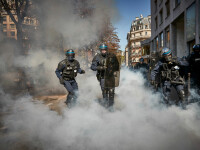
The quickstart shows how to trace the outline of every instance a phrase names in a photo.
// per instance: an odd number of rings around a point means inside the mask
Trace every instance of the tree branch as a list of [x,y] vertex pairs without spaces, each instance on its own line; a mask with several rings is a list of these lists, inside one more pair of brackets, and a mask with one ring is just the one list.
[[17,0],[15,0],[15,4],[16,12],[18,19],[18,23],[19,23],[23,22],[21,20],[21,16],[19,6],[19,1]]
[[8,14],[12,20],[17,26],[18,24],[18,23],[15,18],[11,11],[11,9],[8,4],[6,0],[0,0],[0,1],[2,4],[4,9]]
[[28,9],[30,0],[23,0],[26,1],[25,7],[23,12],[22,13],[22,17],[21,15],[22,18],[20,19],[24,20],[24,18],[27,14]]

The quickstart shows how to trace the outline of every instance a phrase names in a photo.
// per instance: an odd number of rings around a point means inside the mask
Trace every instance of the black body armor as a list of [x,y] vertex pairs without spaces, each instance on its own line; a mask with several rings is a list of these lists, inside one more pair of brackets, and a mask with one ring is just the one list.
[[78,68],[80,68],[80,64],[79,63],[77,60],[75,60],[72,62],[71,62],[66,59],[64,60],[63,60],[59,66],[61,66],[59,67],[65,66],[62,73],[62,78],[65,80],[69,80],[74,79],[77,75]]
[[161,72],[161,77],[162,81],[169,81],[173,84],[180,84],[184,85],[185,84],[184,79],[180,76],[179,71],[180,68],[174,58],[172,61],[168,62],[162,64],[162,68],[163,68]]

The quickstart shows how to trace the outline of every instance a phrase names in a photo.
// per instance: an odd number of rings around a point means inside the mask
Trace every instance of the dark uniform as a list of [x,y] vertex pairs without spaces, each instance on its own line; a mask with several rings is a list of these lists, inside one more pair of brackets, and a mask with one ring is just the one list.
[[75,78],[77,76],[77,72],[78,73],[82,74],[86,72],[80,68],[80,65],[78,61],[74,59],[73,60],[73,55],[71,58],[69,54],[75,54],[73,50],[69,50],[66,52],[67,58],[63,60],[59,63],[57,68],[55,72],[60,81],[60,83],[64,85],[68,92],[68,94],[66,102],[67,106],[70,107],[75,104],[77,96],[76,97],[76,93],[78,90],[78,86],[76,81]]
[[191,74],[191,80],[192,86],[193,88],[197,88],[200,95],[200,90],[199,92],[200,88],[200,44],[198,44],[193,46],[193,51],[194,51],[193,53],[189,55],[188,59],[189,65],[189,71]]
[[[96,73],[97,78],[100,83],[101,88],[104,101],[103,104],[104,106],[109,108],[109,107],[113,106],[114,102],[115,81],[115,72],[118,71],[119,71],[119,63],[116,56],[117,55],[107,52],[104,54],[97,54],[93,59],[92,63],[91,68],[93,71],[97,71],[97,75]],[[107,46],[104,44],[103,43],[100,47],[101,50],[107,49]]]
[[[172,86],[174,86],[178,94],[179,98],[179,100],[184,101],[185,101],[185,94],[184,87],[185,83],[184,79],[180,76],[180,66],[187,66],[188,64],[187,62],[183,62],[178,58],[172,58],[168,60],[165,59],[167,58],[161,58],[158,62],[155,67],[151,72],[151,77],[152,83],[155,82],[157,76],[160,75],[161,77],[161,82],[164,98],[167,104],[169,102],[169,98],[171,91]],[[163,56],[171,55],[171,50],[167,48],[163,48]],[[176,101],[176,103],[177,105],[179,101]]]
[[146,69],[147,71],[149,67],[148,66],[146,63],[137,63],[134,67],[135,70]]
[[144,62],[144,58],[140,58],[138,63],[134,66],[134,70],[136,71],[140,71],[147,80],[148,70],[149,68],[147,64],[145,63]]

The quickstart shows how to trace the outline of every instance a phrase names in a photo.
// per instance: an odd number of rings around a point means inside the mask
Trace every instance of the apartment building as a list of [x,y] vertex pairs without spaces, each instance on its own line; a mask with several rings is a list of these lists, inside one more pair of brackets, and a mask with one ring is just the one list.
[[139,60],[142,56],[142,52],[141,41],[143,41],[151,37],[151,16],[143,17],[141,14],[139,19],[139,17],[138,17],[132,22],[130,31],[127,35],[127,39],[128,43],[126,47],[126,49],[128,52],[129,67],[131,65],[135,65]]
[[173,56],[174,55],[180,57],[187,56],[191,51],[192,53],[192,46],[195,44],[199,43],[200,39],[200,0],[151,0],[151,16],[152,20],[151,29],[151,51],[159,51],[164,47],[168,47],[172,49]]

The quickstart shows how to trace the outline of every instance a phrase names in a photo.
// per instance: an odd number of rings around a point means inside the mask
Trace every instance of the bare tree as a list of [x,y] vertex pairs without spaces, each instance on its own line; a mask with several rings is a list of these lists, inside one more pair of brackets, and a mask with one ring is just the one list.
[[19,47],[22,51],[20,52],[23,52],[23,32],[22,27],[24,20],[24,19],[27,15],[28,9],[30,5],[30,0],[0,0],[1,5],[2,3],[3,8],[7,13],[15,24],[16,25],[17,33],[17,39],[19,46]]

